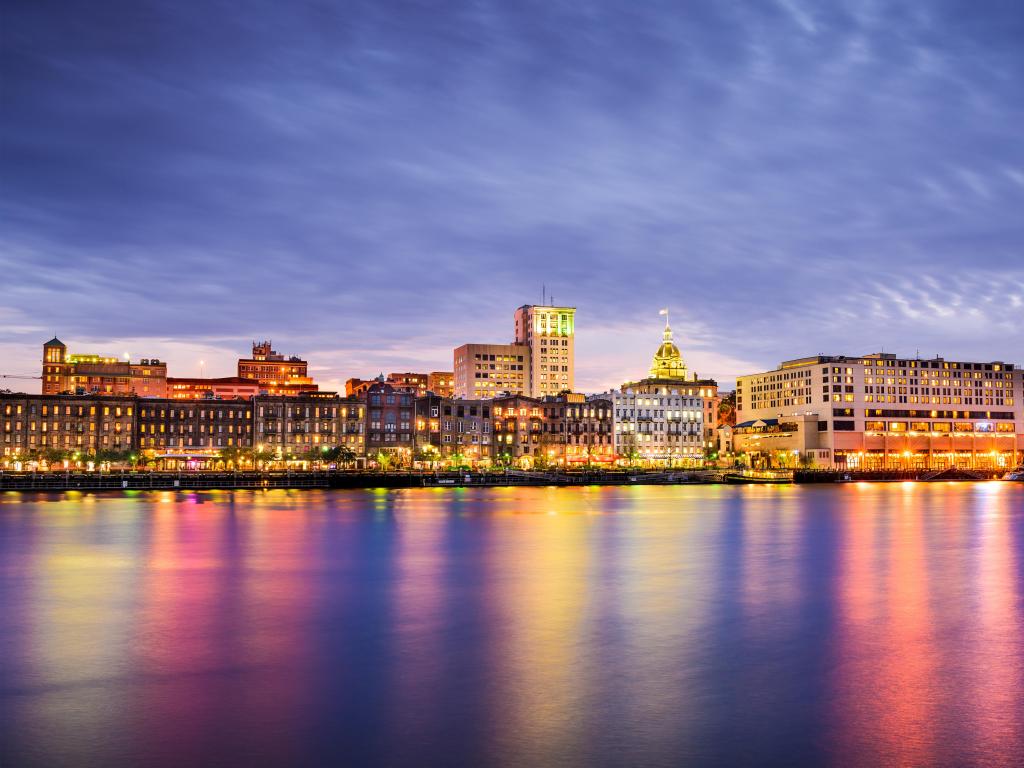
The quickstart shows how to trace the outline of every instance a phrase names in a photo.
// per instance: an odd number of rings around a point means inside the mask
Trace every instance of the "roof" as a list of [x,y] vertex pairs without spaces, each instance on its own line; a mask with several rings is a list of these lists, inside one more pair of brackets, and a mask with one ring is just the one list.
[[65,345],[56,337],[55,337],[44,344],[44,347],[57,347],[55,346],[65,347]]
[[773,426],[778,425],[779,421],[778,419],[756,419],[750,420],[735,425],[735,428],[746,428],[754,426]]

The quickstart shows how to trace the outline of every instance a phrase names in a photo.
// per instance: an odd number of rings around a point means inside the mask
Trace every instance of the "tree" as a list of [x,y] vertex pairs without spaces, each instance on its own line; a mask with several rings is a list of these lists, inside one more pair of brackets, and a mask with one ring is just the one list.
[[735,426],[736,420],[736,393],[732,392],[725,395],[719,404],[717,418],[717,426]]
[[393,458],[391,454],[381,449],[375,456],[376,463],[381,471],[388,471],[391,467],[393,463]]
[[225,465],[229,465],[237,467],[244,455],[242,449],[237,446],[229,446],[221,449],[218,453],[219,458],[224,461]]

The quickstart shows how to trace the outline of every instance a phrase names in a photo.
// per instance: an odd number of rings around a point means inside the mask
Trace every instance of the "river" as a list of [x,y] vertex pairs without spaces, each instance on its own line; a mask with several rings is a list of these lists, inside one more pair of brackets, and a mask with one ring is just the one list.
[[1005,765],[1024,764],[1024,486],[993,482],[765,487],[687,486],[86,494],[0,494],[0,763],[4,766],[323,766]]

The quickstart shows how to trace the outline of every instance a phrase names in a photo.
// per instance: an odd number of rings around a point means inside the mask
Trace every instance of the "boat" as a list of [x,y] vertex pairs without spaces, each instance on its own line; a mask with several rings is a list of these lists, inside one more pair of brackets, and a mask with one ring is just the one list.
[[787,474],[764,472],[733,474],[726,474],[723,481],[728,484],[788,484],[793,482],[792,474]]
[[1002,479],[1008,481],[1024,482],[1024,467],[1020,467],[1005,474]]

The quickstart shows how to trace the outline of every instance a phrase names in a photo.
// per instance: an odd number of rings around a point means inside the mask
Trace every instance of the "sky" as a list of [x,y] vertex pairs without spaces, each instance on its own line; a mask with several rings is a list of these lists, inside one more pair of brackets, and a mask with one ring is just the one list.
[[[886,353],[1024,363],[1024,4],[1016,0],[673,2],[476,1],[198,2],[0,0],[0,374],[39,374],[42,343],[57,334],[73,351],[164,358],[175,376],[229,375],[255,339],[271,338],[280,353],[302,355],[326,388],[381,372],[451,369],[452,348],[466,342],[509,342],[514,308],[542,297],[577,307],[576,389],[597,392],[644,374],[659,341],[664,306],[690,369],[724,383],[804,355]],[[0,386],[39,391],[36,381],[0,380]]]

